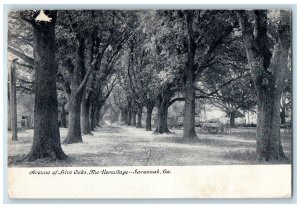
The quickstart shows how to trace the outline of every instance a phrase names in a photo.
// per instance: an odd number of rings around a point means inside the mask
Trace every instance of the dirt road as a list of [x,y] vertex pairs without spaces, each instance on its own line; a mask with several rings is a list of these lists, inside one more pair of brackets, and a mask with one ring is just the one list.
[[[33,135],[33,130],[27,130],[19,133],[19,141],[15,142],[9,142],[9,164],[19,166],[147,166],[151,165],[162,166],[177,166],[208,165],[252,164],[256,164],[261,162],[255,161],[255,129],[234,129],[232,133],[228,135],[208,134],[198,134],[199,142],[193,143],[185,143],[181,142],[182,130],[173,130],[173,134],[154,135],[153,132],[126,126],[116,125],[109,125],[99,128],[90,135],[83,136],[83,143],[64,145],[61,146],[70,159],[64,162],[58,161],[54,162],[39,160],[33,163],[20,163],[16,161],[25,156],[30,151]],[[289,133],[283,134],[282,141],[286,155],[290,158],[291,141],[291,137]],[[60,129],[62,142],[67,133],[67,129]]]

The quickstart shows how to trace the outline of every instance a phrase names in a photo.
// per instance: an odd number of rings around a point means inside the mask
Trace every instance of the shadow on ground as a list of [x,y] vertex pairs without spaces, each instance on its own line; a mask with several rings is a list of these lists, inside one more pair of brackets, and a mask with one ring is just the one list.
[[[9,166],[36,167],[54,167],[56,166],[61,167],[72,166],[76,167],[85,166],[150,166],[150,165],[163,166],[223,165],[258,164],[271,164],[255,160],[255,129],[236,129],[230,134],[225,135],[217,134],[208,134],[198,133],[199,140],[192,143],[182,142],[182,130],[174,130],[173,134],[154,135],[153,132],[126,126],[116,125],[111,125],[96,128],[92,135],[83,135],[83,143],[76,144],[62,145],[63,150],[70,158],[65,161],[50,161],[47,159],[41,159],[34,162],[22,162],[22,160],[30,150],[33,136],[33,130],[27,130],[19,133],[19,141],[15,142],[9,142],[9,153],[8,162]],[[284,149],[289,160],[283,163],[289,163],[291,156],[290,152],[291,148],[291,134],[283,134],[282,141]],[[62,141],[67,133],[67,129],[60,129],[61,137]]]

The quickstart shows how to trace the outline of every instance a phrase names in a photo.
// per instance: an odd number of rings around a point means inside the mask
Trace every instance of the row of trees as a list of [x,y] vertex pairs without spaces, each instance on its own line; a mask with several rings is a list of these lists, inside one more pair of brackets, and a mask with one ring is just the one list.
[[[142,128],[142,111],[146,108],[146,130],[152,130],[151,121],[153,109],[157,108],[157,125],[154,133],[169,133],[168,124],[168,108],[177,101],[184,101],[184,118],[183,141],[193,142],[198,139],[195,129],[195,99],[204,99],[223,109],[233,118],[236,110],[251,110],[257,105],[258,116],[257,141],[257,159],[262,160],[280,160],[285,158],[280,139],[280,98],[287,85],[287,74],[290,69],[290,13],[286,11],[270,11],[184,10],[117,11],[113,10],[101,11],[30,11],[12,12],[11,19],[16,20],[20,17],[32,27],[19,22],[19,28],[11,28],[13,32],[22,29],[22,36],[15,37],[12,31],[9,51],[18,56],[35,71],[35,118],[34,143],[27,159],[32,160],[43,157],[49,157],[62,159],[66,157],[61,148],[59,138],[57,88],[63,91],[64,103],[68,103],[69,109],[68,135],[64,143],[82,142],[82,134],[90,134],[104,115],[101,110],[109,97],[111,108],[116,116],[120,111],[121,119],[126,124]],[[34,60],[27,55],[26,47],[16,48],[16,42],[26,40],[33,49]],[[45,19],[38,21],[41,16]]]

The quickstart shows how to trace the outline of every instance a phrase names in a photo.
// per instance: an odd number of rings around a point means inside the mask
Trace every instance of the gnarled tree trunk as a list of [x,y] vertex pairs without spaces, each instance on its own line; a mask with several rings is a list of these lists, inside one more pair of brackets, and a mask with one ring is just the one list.
[[81,101],[82,93],[80,93],[72,92],[69,98],[69,109],[68,128],[68,133],[66,138],[64,142],[66,144],[79,143],[83,142],[82,138],[80,121],[81,103]]
[[257,143],[256,147],[257,157],[258,160],[267,160],[265,161],[274,160],[279,160],[285,157],[282,146],[280,138],[280,94],[276,93],[274,89],[274,85],[259,90],[260,92],[258,96],[258,104],[257,127]]
[[[290,12],[283,10],[280,11],[280,19],[277,33],[278,35],[274,49],[270,50],[267,44],[268,40],[267,33],[267,10],[256,10],[250,15],[255,15],[256,20],[254,23],[249,20],[249,11],[240,11],[237,13],[240,26],[242,31],[243,39],[249,65],[252,75],[253,80],[255,84],[257,97],[258,107],[256,151],[257,159],[266,161],[275,160],[284,160],[286,159],[280,139],[280,96],[284,88],[284,84],[288,69],[288,59],[289,55],[291,38],[290,29],[290,22],[291,16]],[[253,28],[255,28],[255,32],[254,34]],[[250,24],[255,24],[254,27]]]
[[[84,142],[82,141],[81,128],[80,118],[81,112],[81,102],[85,85],[82,86],[82,74],[81,74],[85,67],[84,60],[84,39],[81,37],[78,42],[78,44],[76,48],[75,62],[75,67],[73,72],[70,76],[71,86],[71,92],[69,96],[69,112],[68,129],[68,133],[66,138],[64,141],[65,144],[78,143]],[[70,66],[68,67],[72,67],[72,63],[70,62]]]

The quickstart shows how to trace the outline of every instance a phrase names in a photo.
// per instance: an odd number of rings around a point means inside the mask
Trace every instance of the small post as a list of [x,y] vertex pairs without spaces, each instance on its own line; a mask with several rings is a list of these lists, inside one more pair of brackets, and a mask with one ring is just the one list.
[[13,59],[11,64],[10,71],[10,114],[12,133],[12,141],[18,141],[17,130],[17,112],[16,93],[16,84],[15,65],[15,61],[18,60],[17,58],[15,59]]

